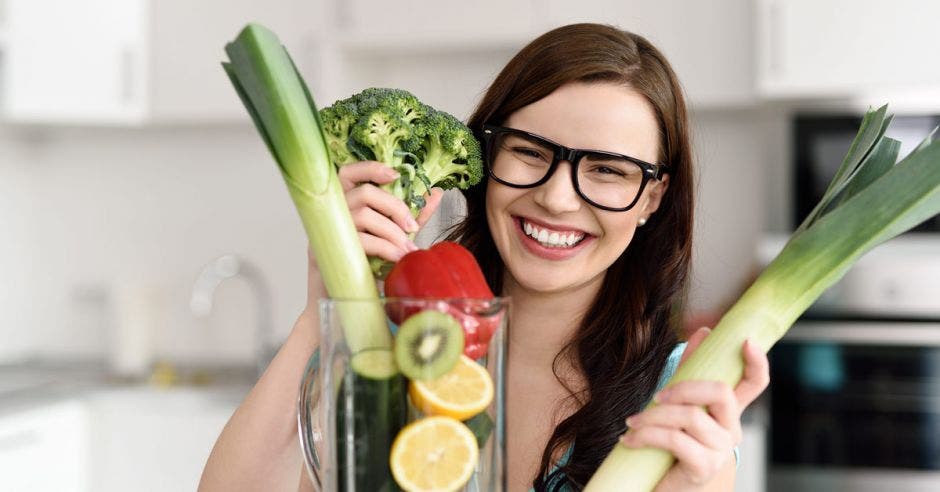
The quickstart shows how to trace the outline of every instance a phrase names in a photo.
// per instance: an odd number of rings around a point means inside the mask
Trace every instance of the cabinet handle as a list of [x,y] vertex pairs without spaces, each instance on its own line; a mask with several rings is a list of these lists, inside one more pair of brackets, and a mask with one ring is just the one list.
[[135,89],[135,68],[134,64],[135,58],[133,48],[126,46],[120,50],[119,66],[120,88],[120,101],[125,104],[129,104],[134,101]]
[[25,448],[40,442],[40,436],[36,429],[26,429],[6,435],[0,436],[0,452],[5,451],[10,451]]
[[772,76],[782,76],[784,69],[783,51],[786,45],[784,37],[785,29],[784,30],[782,7],[778,1],[770,1],[768,7],[768,37],[767,41],[768,59],[768,73]]

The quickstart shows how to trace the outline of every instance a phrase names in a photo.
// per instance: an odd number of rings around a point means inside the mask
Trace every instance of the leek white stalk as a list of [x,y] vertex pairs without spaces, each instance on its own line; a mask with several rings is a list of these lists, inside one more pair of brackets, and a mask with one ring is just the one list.
[[[742,346],[748,337],[766,352],[780,339],[803,312],[829,287],[839,280],[862,255],[877,245],[940,213],[940,142],[933,142],[931,136],[902,161],[895,164],[900,143],[883,135],[891,117],[886,117],[886,107],[868,113],[843,163],[819,204],[794,234],[784,248],[668,382],[666,386],[687,380],[715,380],[735,386],[743,375]],[[584,489],[588,492],[625,491],[647,492],[652,490],[674,463],[674,457],[668,452],[651,448],[629,449],[617,444]]]
[[[379,294],[345,199],[336,171],[330,160],[317,110],[306,86],[288,54],[274,33],[257,24],[249,24],[225,50],[231,60],[223,66],[277,164],[302,221],[328,293],[332,298],[377,299]],[[356,328],[345,333],[347,343],[353,354],[367,348],[391,348],[391,337],[386,325],[384,312],[378,303],[362,303],[354,309],[350,308],[342,316],[358,320],[343,326]]]

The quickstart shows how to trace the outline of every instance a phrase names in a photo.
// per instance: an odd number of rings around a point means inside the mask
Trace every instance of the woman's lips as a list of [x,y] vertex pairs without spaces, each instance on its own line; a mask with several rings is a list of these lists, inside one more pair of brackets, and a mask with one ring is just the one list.
[[[522,244],[527,251],[539,257],[550,260],[563,260],[568,259],[576,255],[590,243],[595,238],[589,234],[585,234],[582,240],[570,247],[551,247],[545,246],[530,236],[526,234],[523,225],[523,218],[519,217],[513,217],[516,230]],[[536,222],[531,223],[538,224]]]

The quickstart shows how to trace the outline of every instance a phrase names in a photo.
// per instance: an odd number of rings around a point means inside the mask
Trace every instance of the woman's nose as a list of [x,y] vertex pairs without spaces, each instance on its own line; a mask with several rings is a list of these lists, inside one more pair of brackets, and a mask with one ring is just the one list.
[[552,214],[559,214],[567,212],[577,211],[581,206],[581,200],[574,188],[571,176],[571,164],[567,161],[561,161],[548,181],[534,189],[534,201]]

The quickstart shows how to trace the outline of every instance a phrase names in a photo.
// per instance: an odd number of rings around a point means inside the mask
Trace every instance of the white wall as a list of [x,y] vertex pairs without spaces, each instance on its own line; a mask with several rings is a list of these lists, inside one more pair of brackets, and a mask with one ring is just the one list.
[[0,219],[6,239],[0,242],[0,268],[4,279],[0,287],[0,354],[52,353],[83,356],[104,354],[114,317],[114,287],[131,283],[157,290],[158,329],[154,339],[155,352],[181,358],[244,359],[252,354],[253,304],[248,288],[234,281],[219,288],[216,311],[207,320],[197,320],[188,313],[188,298],[192,282],[200,268],[217,255],[235,252],[260,265],[273,284],[275,301],[274,324],[282,335],[288,331],[305,298],[305,239],[276,167],[252,127],[247,126],[126,129],[15,129],[5,132],[0,144]]
[[783,230],[785,226],[789,189],[785,131],[787,112],[771,108],[757,107],[749,109],[693,111],[693,137],[698,177],[693,266],[689,308],[695,311],[709,311],[728,307],[738,296],[756,272],[755,252],[762,233],[769,230]]
[[35,343],[36,338],[31,329],[34,325],[29,322],[29,310],[25,308],[34,291],[31,274],[34,258],[29,249],[35,245],[37,225],[30,206],[31,177],[20,142],[7,131],[0,129],[0,359],[9,354],[20,353]]

